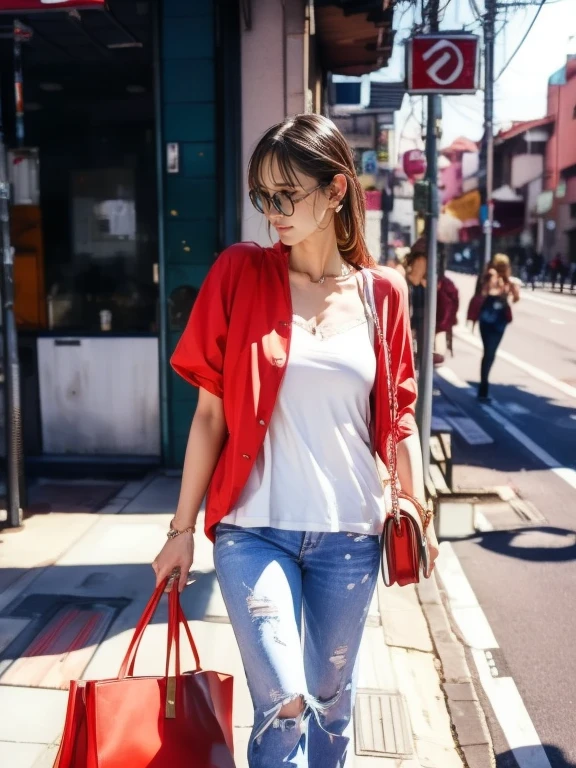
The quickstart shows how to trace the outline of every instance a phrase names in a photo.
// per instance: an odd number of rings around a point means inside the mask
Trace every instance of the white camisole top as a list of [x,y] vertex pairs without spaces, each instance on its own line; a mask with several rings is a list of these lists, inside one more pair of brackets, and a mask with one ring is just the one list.
[[363,315],[339,327],[312,325],[294,315],[292,339],[286,372],[263,445],[237,504],[221,522],[246,527],[270,527],[288,530],[319,532],[343,531],[371,535],[381,533],[384,516],[384,499],[382,486],[369,440],[370,398],[376,371],[372,321],[366,310]]

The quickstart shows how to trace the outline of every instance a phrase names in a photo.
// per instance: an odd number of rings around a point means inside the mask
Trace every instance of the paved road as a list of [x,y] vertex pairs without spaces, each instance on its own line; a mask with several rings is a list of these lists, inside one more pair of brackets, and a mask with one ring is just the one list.
[[[501,348],[505,356],[497,359],[492,374],[494,408],[481,408],[464,384],[477,385],[481,353],[477,346],[479,338],[462,329],[455,340],[455,357],[446,361],[453,374],[451,383],[440,377],[437,386],[454,403],[463,408],[494,440],[492,444],[471,446],[457,435],[455,451],[455,483],[465,488],[510,484],[545,516],[546,524],[520,533],[494,532],[452,545],[499,643],[498,666],[514,679],[552,768],[576,767],[576,472],[576,296],[554,294],[538,290],[534,294],[524,290]],[[497,750],[499,768],[517,765],[494,713],[489,709],[489,719]],[[549,768],[528,750],[516,752],[522,768]],[[473,287],[473,278],[452,275],[460,289],[464,311]]]

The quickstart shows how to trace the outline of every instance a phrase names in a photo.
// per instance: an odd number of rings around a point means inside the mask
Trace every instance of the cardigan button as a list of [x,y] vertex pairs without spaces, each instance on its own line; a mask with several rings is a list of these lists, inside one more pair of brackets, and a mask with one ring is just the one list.
[[259,421],[259,425],[263,426],[267,425],[266,424],[265,420],[261,419]]
[[251,457],[247,454],[243,454],[242,457],[244,459],[249,460],[250,458]]

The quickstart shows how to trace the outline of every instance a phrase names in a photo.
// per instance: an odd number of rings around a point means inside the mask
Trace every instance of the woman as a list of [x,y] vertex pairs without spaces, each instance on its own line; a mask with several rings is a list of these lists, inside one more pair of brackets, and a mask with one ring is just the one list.
[[[384,355],[362,293],[362,270],[373,266],[364,239],[364,199],[349,147],[333,122],[319,115],[300,115],[271,128],[258,143],[249,166],[250,200],[278,234],[281,242],[269,249],[245,242],[228,248],[216,261],[202,287],[171,363],[176,371],[201,390],[186,452],[181,492],[170,538],[153,564],[159,582],[178,566],[182,590],[193,559],[195,522],[208,484],[205,529],[215,544],[215,568],[240,649],[254,706],[254,726],[248,750],[250,768],[273,768],[281,765],[335,768],[345,763],[354,694],[354,669],[362,633],[379,570],[379,539],[384,515],[383,492],[370,444],[384,458],[390,419]],[[375,303],[386,325],[398,395],[399,419],[397,430],[399,479],[404,490],[424,500],[419,440],[414,420],[415,388],[405,287],[398,273],[381,267],[373,272]],[[437,556],[437,542],[431,525],[428,532],[432,559]]]
[[[444,363],[446,346],[452,351],[452,329],[457,323],[457,316],[459,305],[459,294],[456,285],[445,274],[444,259],[440,258],[438,266],[437,301],[435,337],[435,349],[433,355],[433,361],[436,366]],[[412,326],[418,346],[422,345],[423,341],[427,263],[426,246],[424,238],[420,238],[412,247],[406,259],[406,275],[409,285],[411,297]]]
[[512,321],[512,314],[509,302],[516,303],[520,298],[519,286],[511,276],[511,268],[508,256],[504,254],[496,254],[483,276],[480,295],[483,299],[478,317],[480,330],[484,351],[481,366],[481,378],[478,393],[478,400],[482,403],[490,403],[488,378],[499,346],[508,323]]

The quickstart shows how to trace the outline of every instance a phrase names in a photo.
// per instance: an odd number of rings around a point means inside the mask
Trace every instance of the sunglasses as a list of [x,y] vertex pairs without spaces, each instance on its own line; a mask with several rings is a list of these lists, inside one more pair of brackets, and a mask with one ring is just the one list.
[[292,193],[288,192],[278,192],[271,195],[264,191],[259,189],[253,189],[249,191],[249,196],[253,205],[258,212],[265,214],[269,213],[272,207],[281,214],[287,217],[293,216],[296,204],[306,199],[325,184],[319,184],[301,197],[294,197]]

